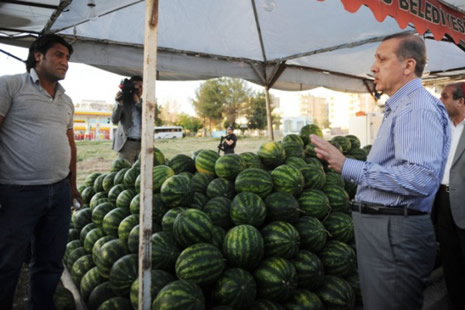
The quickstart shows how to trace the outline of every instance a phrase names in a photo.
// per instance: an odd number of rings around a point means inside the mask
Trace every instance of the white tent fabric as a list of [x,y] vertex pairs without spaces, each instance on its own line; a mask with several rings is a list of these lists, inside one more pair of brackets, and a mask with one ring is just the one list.
[[[364,92],[372,88],[370,69],[376,48],[383,37],[403,31],[415,31],[412,27],[402,30],[394,19],[388,18],[379,23],[368,8],[363,7],[354,14],[347,12],[340,1],[292,0],[200,0],[193,1],[177,0],[160,0],[159,7],[158,68],[158,78],[164,80],[197,80],[222,76],[239,77],[264,86],[287,90],[302,90],[322,86],[341,91]],[[44,31],[52,31],[69,37],[75,50],[72,61],[91,65],[123,75],[129,75],[142,72],[143,64],[144,20],[145,1],[129,0],[95,1],[95,11],[99,18],[89,20],[88,0],[60,1],[56,0],[39,3],[57,7],[57,13],[44,22],[45,18],[35,20],[29,29],[26,25],[14,26],[14,17],[0,21],[0,32],[10,36],[0,36],[0,42],[26,46],[28,39],[18,35],[22,32],[35,32],[42,21]],[[465,77],[465,41],[458,45],[445,41],[434,41],[431,36],[425,35],[429,58],[425,80]],[[0,17],[8,15],[32,18],[23,11],[15,11],[11,9],[14,4],[0,4]],[[459,9],[465,9],[464,0],[447,0]],[[46,8],[32,7],[37,10],[53,11]]]

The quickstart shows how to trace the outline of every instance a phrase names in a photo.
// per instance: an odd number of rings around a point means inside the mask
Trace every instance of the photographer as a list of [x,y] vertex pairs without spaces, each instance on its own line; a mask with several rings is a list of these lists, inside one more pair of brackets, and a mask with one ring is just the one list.
[[132,163],[138,159],[141,147],[141,117],[142,109],[141,98],[143,89],[142,88],[142,76],[132,76],[129,80],[125,79],[120,86],[121,90],[116,95],[115,101],[116,101],[111,119],[114,124],[119,124],[113,142],[112,149],[119,153],[118,158],[121,159],[125,159]]
[[224,138],[223,145],[222,143],[222,148],[224,152],[224,154],[232,154],[234,153],[234,149],[236,145],[237,139],[236,135],[233,133],[233,129],[230,125],[228,128],[227,126],[227,134]]

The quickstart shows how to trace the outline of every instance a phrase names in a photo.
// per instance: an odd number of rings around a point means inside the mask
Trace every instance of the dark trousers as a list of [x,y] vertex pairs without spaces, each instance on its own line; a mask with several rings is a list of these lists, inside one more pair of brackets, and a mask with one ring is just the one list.
[[440,244],[440,253],[446,284],[448,291],[448,297],[449,309],[465,309],[465,291],[464,287],[465,279],[465,230],[457,227],[452,217],[451,213],[449,195],[446,191],[441,188],[438,192],[435,202],[435,208],[438,240]]
[[53,296],[63,271],[62,259],[65,249],[68,236],[70,217],[71,196],[69,179],[50,185],[32,186],[0,185],[0,309],[5,310],[11,309],[18,279],[22,265],[30,245],[32,249],[32,255],[29,267],[29,300],[28,309],[41,310],[54,309]]

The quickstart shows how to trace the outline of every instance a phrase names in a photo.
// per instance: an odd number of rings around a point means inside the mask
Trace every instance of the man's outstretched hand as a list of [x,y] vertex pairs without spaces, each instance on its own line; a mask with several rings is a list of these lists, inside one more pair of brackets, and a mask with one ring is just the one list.
[[330,168],[334,169],[336,172],[341,173],[344,162],[346,158],[338,149],[328,142],[322,138],[316,135],[310,135],[311,143],[315,145],[314,151],[316,152],[318,158],[326,160],[328,163]]

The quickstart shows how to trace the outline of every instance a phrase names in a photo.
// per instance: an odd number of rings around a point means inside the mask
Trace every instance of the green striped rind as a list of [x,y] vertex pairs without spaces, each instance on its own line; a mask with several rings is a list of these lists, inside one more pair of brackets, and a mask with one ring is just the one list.
[[273,187],[273,181],[270,174],[266,171],[262,169],[256,168],[249,168],[242,171],[237,177],[235,181],[235,189],[237,193],[244,192],[251,192],[256,194],[263,198],[267,196],[272,191]]
[[84,184],[82,184],[78,186],[78,192],[81,194],[86,187]]
[[152,310],[205,310],[205,300],[201,289],[195,284],[190,281],[178,280],[168,284],[162,289],[160,291],[156,297],[152,305]]
[[94,243],[94,244],[92,248],[92,257],[94,262],[98,261],[97,260],[97,257],[101,247],[107,242],[111,240],[113,240],[116,238],[113,236],[104,236],[100,238]]
[[118,195],[126,189],[125,185],[121,184],[116,184],[118,185],[114,185],[110,190],[108,194],[108,199],[111,203],[115,204],[117,199]]
[[309,143],[305,145],[304,150],[304,151],[306,158],[312,158],[317,159],[316,153],[314,149],[315,149],[316,146],[314,144],[310,143]]
[[348,154],[350,151],[352,147],[352,144],[350,139],[346,137],[342,136],[336,136],[334,137],[330,140],[336,142],[341,146],[343,154]]
[[136,194],[132,199],[129,205],[129,210],[131,214],[135,214],[139,215],[140,205],[140,194]]
[[114,186],[114,178],[116,174],[116,172],[111,172],[107,174],[106,173],[105,177],[102,182],[102,187],[104,191],[104,192],[109,193],[110,189]]
[[89,297],[91,293],[94,289],[96,287],[100,284],[104,282],[105,279],[101,277],[98,271],[98,267],[92,267],[82,278],[80,284],[80,293],[82,298],[87,302]]
[[108,279],[110,274],[111,269],[114,263],[120,258],[128,254],[127,243],[119,239],[115,239],[109,241],[102,245],[99,251],[98,250],[97,258],[95,262],[98,268],[100,274],[103,278]]
[[297,157],[288,157],[285,162],[286,165],[289,165],[295,168],[300,170],[302,168],[306,166],[307,164],[303,158]]
[[128,298],[126,298],[118,296],[119,297],[113,297],[103,302],[98,309],[99,310],[114,310],[131,309],[131,304]]
[[246,163],[240,155],[234,154],[226,154],[216,160],[215,167],[215,172],[218,177],[223,178],[230,180],[234,180],[239,173],[246,168]]
[[90,203],[89,208],[92,210],[97,206],[103,203],[109,202],[108,198],[106,197],[104,198],[100,198]]
[[116,202],[115,204],[117,208],[121,208],[129,211],[129,208],[131,201],[136,194],[136,191],[133,189],[125,189],[127,190],[123,190],[117,197]]
[[123,184],[127,186],[127,188],[129,188],[134,189],[135,185],[136,178],[139,176],[140,172],[140,168],[136,166],[129,169],[126,172],[123,179]]
[[191,181],[191,187],[193,191],[203,193],[204,193],[205,195],[208,184],[214,179],[211,175],[197,172],[192,178]]
[[88,187],[93,187],[95,181],[101,174],[102,173],[95,172],[86,176],[84,183],[85,186]]
[[264,201],[266,206],[266,221],[271,222],[279,220],[288,222],[292,224],[296,223],[300,216],[299,205],[297,199],[292,195],[288,193],[282,192],[276,192],[267,196]]
[[304,289],[313,290],[319,286],[322,282],[324,278],[324,268],[322,263],[318,256],[309,251],[304,250],[300,250],[290,261],[294,266],[296,270],[298,279],[298,287]]
[[203,210],[210,218],[213,224],[228,230],[232,225],[230,217],[230,210],[231,200],[224,197],[215,197],[207,202],[204,207]]
[[120,208],[115,208],[107,213],[104,217],[102,222],[102,226],[103,230],[107,235],[111,235],[117,237],[118,237],[118,228],[120,224],[123,219],[130,215],[129,210],[124,209]]
[[357,191],[357,187],[358,187],[356,183],[349,181],[345,181],[345,184],[344,189],[347,193],[349,197],[349,201],[354,199]]
[[285,308],[290,310],[305,309],[320,310],[324,310],[325,308],[324,304],[316,294],[308,290],[302,289],[298,289],[293,297],[284,304]]
[[323,137],[323,134],[321,130],[317,125],[313,124],[309,124],[302,127],[299,134],[304,144],[309,144],[310,142],[310,135],[313,134]]
[[303,158],[305,154],[303,145],[299,144],[298,142],[292,141],[286,141],[288,142],[283,142],[282,145],[285,151],[286,155],[287,158],[294,157]]
[[114,172],[119,171],[124,168],[129,168],[131,167],[131,163],[127,160],[125,159],[116,159],[112,162],[111,167],[111,171]]
[[138,193],[140,193],[141,185],[141,174],[139,174],[136,179],[134,184],[135,190]]
[[205,243],[197,243],[183,250],[176,261],[175,267],[176,275],[180,279],[192,282],[199,285],[206,285],[215,282],[221,275],[225,267],[225,261],[222,254],[219,249],[211,244]]
[[264,241],[260,232],[254,227],[250,225],[240,225],[235,227],[234,227],[228,231],[224,239],[223,246],[223,253],[229,266],[233,266],[243,268],[250,271],[254,269],[263,258],[264,250]]
[[266,208],[265,204],[261,198],[256,194],[249,192],[242,192],[235,196],[231,203],[230,211],[230,215],[232,222],[236,225],[248,224],[253,226],[258,227],[262,225],[266,217]]
[[74,212],[72,218],[72,222],[74,226],[74,228],[80,232],[85,225],[89,224],[92,220],[92,210],[89,208],[85,208]]
[[299,205],[304,215],[308,215],[319,219],[323,219],[330,211],[330,207],[329,200],[325,193],[322,191],[314,189],[305,190],[298,199]]
[[63,287],[59,286],[58,286],[54,294],[53,298],[53,302],[56,310],[74,310],[76,306],[75,307],[75,302],[73,294],[67,289]]
[[175,220],[173,224],[173,234],[175,239],[178,244],[185,248],[194,244],[203,242],[210,243],[212,239],[212,234],[213,224],[208,215],[201,210],[193,209],[187,209],[178,215]]
[[87,254],[84,248],[84,247],[81,246],[72,250],[67,258],[67,259],[66,263],[69,270],[71,270],[75,262],[81,257]]
[[124,185],[124,177],[125,173],[130,169],[128,168],[124,168],[116,172],[116,173],[114,177],[113,183],[114,185],[118,185],[119,184]]
[[195,164],[194,160],[190,157],[186,155],[182,154],[177,154],[169,161],[168,166],[177,174],[184,172],[186,172],[195,173],[196,169],[195,168]]
[[106,176],[106,174],[100,174],[95,180],[93,184],[93,188],[95,193],[102,192],[104,192],[103,185],[103,181]]
[[271,172],[271,176],[273,181],[273,190],[277,192],[285,192],[297,196],[302,192],[304,184],[304,179],[302,173],[297,169],[289,165],[284,164],[277,167]]
[[217,160],[220,156],[215,151],[211,150],[203,150],[199,152],[195,158],[195,165],[197,172],[202,173],[208,174],[214,177],[215,177],[215,164]]
[[300,170],[304,178],[304,188],[307,189],[322,189],[326,182],[326,175],[323,169],[309,164],[308,164],[301,168]]
[[180,248],[176,243],[174,237],[172,233],[164,232],[158,232],[153,234],[151,239],[152,247],[152,268],[157,269],[162,269],[170,272],[175,265],[176,261],[179,256],[181,252]]
[[324,171],[324,167],[322,163],[318,158],[312,157],[306,157],[305,160],[307,164],[316,168],[319,168]]
[[344,189],[345,188],[337,186],[331,185],[324,185],[323,190],[327,196],[329,200],[331,208],[331,212],[348,212],[349,210],[349,197],[347,193]]
[[343,148],[342,146],[338,141],[334,140],[329,140],[328,142],[334,146],[340,153],[343,153]]
[[290,224],[286,222],[281,221],[277,221],[271,223],[267,225],[261,230],[261,234],[263,238],[264,242],[265,253],[265,257],[274,256],[278,256],[289,259],[298,251],[300,243],[300,238],[297,230]]
[[86,237],[86,235],[93,229],[98,227],[94,224],[94,223],[90,223],[83,227],[83,228],[80,233],[80,239],[83,244]]
[[352,218],[348,215],[344,213],[340,212],[333,212],[327,217],[323,223],[326,229],[329,233],[332,239],[347,243],[354,237],[354,230]]
[[116,295],[124,297],[129,296],[130,289],[133,282],[137,279],[138,275],[138,256],[135,254],[128,254],[118,259],[113,265],[110,272],[109,279],[110,284],[113,291]]
[[179,175],[182,175],[187,177],[191,180],[194,174],[190,172],[186,171],[179,173]]
[[296,291],[298,282],[295,267],[287,259],[280,257],[269,257],[262,261],[254,273],[257,284],[258,297],[273,300],[271,301],[283,302],[292,297]]
[[269,141],[263,143],[259,148],[257,153],[263,163],[268,167],[272,169],[280,165],[285,161],[286,155],[285,151],[283,147],[280,143],[273,141]]
[[206,195],[200,192],[194,192],[192,197],[192,201],[190,202],[188,207],[200,210],[203,210],[209,199],[208,198]]
[[105,281],[95,287],[92,291],[88,299],[88,301],[87,306],[89,310],[97,310],[100,305],[107,300],[112,298],[116,296],[112,290],[109,281]]
[[162,230],[166,232],[173,232],[173,226],[177,216],[185,210],[187,209],[183,207],[176,207],[178,208],[174,208],[167,211],[162,218],[161,222]]
[[341,175],[334,171],[329,171],[327,172],[326,173],[326,181],[325,186],[331,185],[338,186],[343,188],[345,184],[344,180]]
[[354,270],[356,262],[356,258],[354,250],[350,246],[345,243],[336,240],[328,241],[326,245],[318,254],[325,268],[325,274],[338,276],[342,277],[348,275]]
[[163,216],[167,213],[168,210],[170,210],[170,207],[165,204],[162,200],[161,198],[161,194],[157,193],[159,194],[153,194],[152,201],[152,223],[161,226]]
[[83,246],[82,242],[78,239],[76,240],[72,240],[67,243],[63,259],[64,262],[66,263],[69,256],[71,252],[75,249]]
[[368,145],[364,145],[366,146],[362,147],[362,151],[363,149],[366,153],[368,158],[368,156],[371,150],[372,146],[371,144]]
[[218,197],[225,197],[229,199],[231,199],[234,197],[235,193],[234,183],[232,181],[222,178],[216,178],[211,181],[207,187],[206,192],[207,197],[211,199],[211,198]]
[[70,228],[68,231],[68,242],[71,241],[75,240],[79,240],[80,238],[80,236],[79,231],[73,228]]
[[347,157],[355,159],[362,161],[366,161],[367,157],[367,151],[359,148],[352,148],[350,152],[347,155]]
[[212,291],[212,299],[215,305],[228,305],[235,309],[244,310],[249,309],[254,302],[256,297],[256,282],[252,275],[246,270],[239,268],[231,268],[224,271],[223,275],[218,280],[215,284]]
[[97,204],[97,200],[98,201],[104,198],[107,198],[107,194],[103,192],[98,192],[93,195],[89,203],[89,206],[92,210]]
[[81,282],[81,280],[88,271],[94,267],[95,267],[95,264],[92,259],[92,255],[88,254],[83,256],[82,256],[76,260],[72,266],[71,271],[71,277],[75,284],[79,287]]
[[189,178],[185,176],[179,175],[175,175],[168,178],[163,184],[160,191],[162,201],[167,205],[171,207],[183,206],[187,206],[191,200],[193,193],[191,189],[191,183]]
[[290,142],[295,142],[301,145],[302,146],[304,146],[304,143],[302,139],[299,135],[295,134],[289,134],[285,136],[284,136],[282,140],[283,145],[284,144]]
[[257,299],[254,303],[250,308],[250,310],[285,310],[285,308],[281,305],[278,303],[265,299]]
[[155,147],[153,151],[153,165],[154,167],[160,165],[165,164],[166,160],[164,155],[162,151],[159,149]]
[[95,242],[106,234],[104,232],[101,228],[95,228],[93,229],[87,233],[86,237],[85,237],[83,245],[86,252],[88,253],[92,253],[92,249]]
[[118,228],[118,235],[119,239],[123,240],[127,240],[131,231],[133,227],[139,224],[139,215],[133,214],[131,214],[122,220]]
[[315,253],[323,249],[326,244],[328,234],[323,224],[316,218],[309,216],[302,216],[295,225],[295,227],[299,233],[300,239],[300,245],[301,249],[304,249]]
[[351,150],[355,148],[360,148],[361,144],[360,145],[360,141],[358,137],[354,135],[349,134],[344,137],[348,139],[349,139],[351,143]]
[[128,249],[130,253],[134,253],[137,254],[139,249],[139,233],[140,227],[139,225],[135,225],[131,230],[129,234],[127,242],[128,246]]
[[175,171],[173,169],[166,165],[159,165],[153,168],[153,192],[157,193],[161,191],[160,190],[164,182],[169,178],[175,175]]
[[109,202],[105,202],[96,206],[92,211],[92,221],[97,227],[101,227],[103,222],[103,218],[104,218],[106,214],[115,208],[114,204]]
[[[161,289],[168,284],[176,280],[176,279],[172,274],[162,270],[156,269],[151,271],[151,301],[155,298]],[[138,297],[139,283],[139,279],[136,279],[132,284],[130,290],[130,300],[134,309],[138,309]]]
[[226,236],[226,232],[223,228],[214,225],[213,228],[212,238],[212,242],[211,243],[219,249],[222,250],[222,248],[225,236]]
[[351,287],[354,293],[357,305],[362,305],[362,299],[360,283],[358,272],[358,270],[355,270],[352,272],[344,278],[349,284]]
[[245,152],[238,155],[245,161],[246,167],[247,168],[255,168],[264,169],[264,166],[260,158],[257,154],[250,152]]
[[315,292],[325,305],[326,309],[354,309],[355,299],[354,293],[349,283],[345,280],[341,278],[336,276],[329,275],[325,276],[322,284]]

